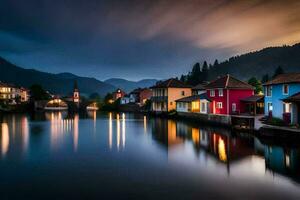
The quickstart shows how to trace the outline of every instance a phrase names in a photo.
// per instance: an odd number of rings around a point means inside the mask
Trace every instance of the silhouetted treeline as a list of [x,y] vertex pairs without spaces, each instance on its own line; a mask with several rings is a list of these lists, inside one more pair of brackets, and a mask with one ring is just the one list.
[[292,46],[272,47],[266,48],[262,50],[249,53],[238,56],[232,57],[225,61],[220,63],[216,59],[213,64],[209,64],[205,61],[202,63],[196,63],[188,74],[182,75],[180,79],[191,85],[195,85],[202,82],[215,79],[219,76],[224,75],[228,73],[242,80],[246,81],[253,77],[254,77],[262,82],[265,82],[271,79],[278,74],[285,72],[300,72],[300,43]]

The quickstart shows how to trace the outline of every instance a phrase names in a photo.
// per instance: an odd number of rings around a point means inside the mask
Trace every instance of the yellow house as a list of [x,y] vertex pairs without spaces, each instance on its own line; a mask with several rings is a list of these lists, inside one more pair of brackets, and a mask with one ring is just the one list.
[[177,100],[184,97],[191,96],[192,90],[191,92],[191,87],[176,79],[172,78],[165,81],[159,82],[155,85],[156,86],[151,87],[152,91],[152,96],[151,101],[152,99],[152,105],[151,107],[152,111],[157,112],[167,112],[172,110],[176,110],[176,100]]

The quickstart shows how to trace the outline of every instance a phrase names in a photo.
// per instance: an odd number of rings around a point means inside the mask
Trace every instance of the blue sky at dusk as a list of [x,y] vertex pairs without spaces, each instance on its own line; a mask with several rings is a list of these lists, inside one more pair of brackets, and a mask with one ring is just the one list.
[[296,43],[300,41],[300,2],[295,0],[280,1],[276,0],[272,1],[258,0],[251,1],[209,0],[189,0],[185,1],[167,0],[156,1],[150,0],[113,0],[109,1],[91,0],[87,1],[83,0],[0,0],[0,55],[10,61],[23,67],[36,69],[53,73],[70,72],[83,76],[90,76],[103,80],[114,77],[126,78],[132,80],[147,78],[164,78],[172,76],[177,76],[188,71],[195,62],[206,60],[213,62],[216,58],[222,61],[230,56],[260,49],[265,47]]

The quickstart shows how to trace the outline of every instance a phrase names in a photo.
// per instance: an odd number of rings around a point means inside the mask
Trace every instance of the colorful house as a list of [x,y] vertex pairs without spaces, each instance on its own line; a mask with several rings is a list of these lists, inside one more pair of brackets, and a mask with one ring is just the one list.
[[240,100],[254,95],[254,88],[250,85],[229,75],[226,75],[215,80],[210,83],[206,86],[207,95],[210,100],[211,98],[212,104],[212,113],[215,114],[225,114],[223,115],[237,114],[245,112],[245,108],[243,104],[242,104]]
[[191,96],[191,87],[176,79],[172,78],[165,81],[159,82],[155,85],[156,86],[151,87],[152,91],[152,95],[151,99],[152,103],[152,111],[157,112],[166,112],[177,109],[176,108],[176,100],[177,100],[184,97]]
[[114,92],[113,92],[112,96],[113,94],[113,101],[115,101],[125,96],[126,94],[123,90],[119,89],[118,89]]
[[22,87],[18,87],[12,84],[4,83],[0,81],[0,100],[9,104],[16,104],[22,102],[22,103],[27,102],[29,101],[29,97],[30,97],[28,89]]
[[210,113],[211,108],[209,107],[211,106],[210,101],[212,101],[208,98],[206,93],[203,93],[199,95],[195,95],[188,97],[186,97],[176,100],[176,111],[179,112],[186,112],[199,113],[206,114]]
[[279,75],[272,80],[264,84],[265,98],[265,115],[271,116],[285,120],[286,122],[294,124],[299,123],[298,114],[299,116],[299,109],[300,105],[299,102],[300,96],[296,94],[300,93],[300,73],[287,73]]

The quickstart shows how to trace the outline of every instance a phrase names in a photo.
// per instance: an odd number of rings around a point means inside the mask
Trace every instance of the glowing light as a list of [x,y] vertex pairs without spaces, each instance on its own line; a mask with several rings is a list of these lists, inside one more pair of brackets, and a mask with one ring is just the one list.
[[116,117],[117,117],[117,147],[119,150],[120,142],[120,116],[118,113]]
[[29,131],[28,118],[24,116],[23,118],[22,116],[21,123],[22,132],[21,130],[22,136],[22,138],[24,151],[26,151],[28,146],[29,138]]
[[5,156],[9,148],[9,129],[7,123],[2,123],[1,126],[1,152],[3,156]]
[[143,121],[144,119],[144,133],[147,133],[147,117],[145,115]]
[[223,139],[219,138],[218,143],[218,149],[219,159],[224,162],[228,161],[227,160],[227,157],[226,152],[225,143]]
[[112,131],[113,133],[112,128],[112,114],[110,111],[109,116],[109,146],[111,150],[112,146],[112,133],[113,135]]
[[126,131],[125,133],[126,129],[125,131],[126,127],[126,123],[125,125],[126,121],[125,116],[126,118],[125,113],[123,113],[122,116],[122,147],[124,148],[125,147],[126,137]]
[[78,128],[79,116],[77,113],[74,117],[74,150],[76,153],[78,146],[78,140],[79,130]]
[[192,128],[192,139],[195,144],[199,144],[200,140],[200,136],[199,129],[197,128]]

